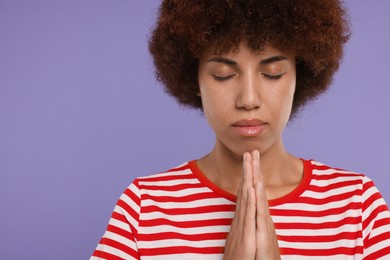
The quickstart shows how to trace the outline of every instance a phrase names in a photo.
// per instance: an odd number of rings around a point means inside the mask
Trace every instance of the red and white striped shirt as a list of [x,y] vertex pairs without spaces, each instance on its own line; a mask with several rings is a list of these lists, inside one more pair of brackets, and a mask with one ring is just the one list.
[[[171,260],[196,259],[222,259],[225,242],[235,210],[235,196],[220,189],[204,176],[197,166],[195,160],[163,173],[138,178],[127,188],[118,201],[105,233],[91,259],[139,259],[146,260],[167,259]],[[297,188],[287,195],[269,202],[270,212],[274,222],[282,259],[390,259],[390,213],[385,202],[371,180],[364,175],[329,167],[314,161],[304,161],[304,173],[302,181]]]

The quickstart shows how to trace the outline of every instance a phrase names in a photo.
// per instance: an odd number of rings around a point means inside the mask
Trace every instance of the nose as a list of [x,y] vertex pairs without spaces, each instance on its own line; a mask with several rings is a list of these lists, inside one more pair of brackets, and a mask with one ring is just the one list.
[[239,109],[251,110],[260,108],[261,104],[260,93],[260,89],[259,82],[256,77],[255,75],[247,75],[242,77],[242,79],[239,83],[241,84],[238,88],[238,92],[236,100],[236,107]]

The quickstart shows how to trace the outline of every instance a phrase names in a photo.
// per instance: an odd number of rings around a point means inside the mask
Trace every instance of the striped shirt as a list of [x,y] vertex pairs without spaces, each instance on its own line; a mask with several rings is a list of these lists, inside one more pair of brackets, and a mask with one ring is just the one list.
[[[222,259],[225,242],[235,210],[235,196],[219,188],[204,176],[197,166],[195,160],[168,171],[145,177],[139,177],[126,189],[118,201],[105,233],[91,259],[133,259],[152,260],[167,259],[171,260],[196,259]],[[304,172],[302,181],[292,192],[280,198],[269,201],[270,212],[274,223],[282,259],[390,259],[390,213],[384,200],[370,179],[363,175],[339,169],[332,168],[312,160],[304,160]]]

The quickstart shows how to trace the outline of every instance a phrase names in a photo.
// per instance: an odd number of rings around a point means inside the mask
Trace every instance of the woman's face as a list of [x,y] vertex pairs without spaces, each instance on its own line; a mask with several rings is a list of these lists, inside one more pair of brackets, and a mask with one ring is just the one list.
[[200,59],[198,80],[204,113],[217,138],[217,146],[227,149],[238,156],[242,156],[244,152],[257,149],[263,154],[282,143],[282,133],[288,121],[291,112],[296,81],[295,57],[291,54],[285,53],[268,45],[261,51],[253,52],[243,41],[237,50],[223,55],[217,55],[208,52]]

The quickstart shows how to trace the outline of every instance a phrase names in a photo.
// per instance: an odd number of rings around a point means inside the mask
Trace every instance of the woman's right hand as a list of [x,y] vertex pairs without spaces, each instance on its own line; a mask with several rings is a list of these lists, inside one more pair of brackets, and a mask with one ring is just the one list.
[[256,255],[256,206],[255,191],[253,185],[251,154],[245,153],[243,157],[243,171],[237,196],[235,215],[231,225],[230,231],[227,238],[225,246],[224,260],[233,260],[237,259],[244,260],[254,260]]

